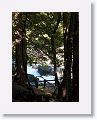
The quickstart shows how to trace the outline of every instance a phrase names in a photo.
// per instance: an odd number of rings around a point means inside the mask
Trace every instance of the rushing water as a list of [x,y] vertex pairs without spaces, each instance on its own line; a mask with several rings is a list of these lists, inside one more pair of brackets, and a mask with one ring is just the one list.
[[52,80],[48,82],[50,83],[55,83],[55,81],[51,81],[54,80],[55,80],[55,77],[52,75],[41,76],[38,72],[38,68],[37,65],[33,66],[35,65],[29,66],[28,64],[27,69],[27,74],[29,74],[33,75],[38,78],[39,78],[39,81],[44,81],[44,78],[46,80]]

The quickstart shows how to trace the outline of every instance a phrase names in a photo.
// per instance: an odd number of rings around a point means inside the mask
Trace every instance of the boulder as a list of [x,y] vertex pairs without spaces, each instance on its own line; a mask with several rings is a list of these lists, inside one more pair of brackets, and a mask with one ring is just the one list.
[[52,68],[49,66],[38,66],[38,72],[39,72],[41,76],[51,74],[52,72]]
[[12,102],[27,102],[35,100],[34,99],[34,92],[32,92],[32,91],[27,89],[27,88],[17,84],[18,83],[13,82],[12,85]]

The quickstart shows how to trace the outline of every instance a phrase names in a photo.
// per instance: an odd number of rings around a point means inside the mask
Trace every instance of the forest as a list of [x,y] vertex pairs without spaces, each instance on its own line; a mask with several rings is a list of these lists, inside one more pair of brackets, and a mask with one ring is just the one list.
[[12,12],[12,102],[79,102],[79,13],[77,12]]

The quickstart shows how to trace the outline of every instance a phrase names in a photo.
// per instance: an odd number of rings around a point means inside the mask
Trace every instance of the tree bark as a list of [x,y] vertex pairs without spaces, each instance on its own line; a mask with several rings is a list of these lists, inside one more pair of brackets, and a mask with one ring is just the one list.
[[65,69],[67,72],[67,79],[66,83],[67,91],[67,100],[70,101],[72,100],[72,81],[71,76],[72,62],[72,55],[73,41],[73,36],[72,35],[75,31],[74,30],[74,26],[73,22],[74,22],[72,18],[72,15],[74,15],[74,13],[71,13],[70,19],[70,23],[68,28],[68,32],[67,45],[66,59],[66,62]]
[[73,33],[74,31],[73,38],[73,82],[72,87],[73,85],[72,97],[72,101],[74,101],[78,102],[79,100],[79,16],[77,12],[76,12],[72,14],[71,12],[71,16],[73,21]]
[[22,39],[23,37],[22,43],[23,45],[22,50],[23,64],[26,74],[27,72],[27,51],[26,53],[27,47],[27,43],[25,37],[26,39],[26,25],[27,17],[27,13],[24,14],[25,19],[23,20],[22,18],[22,24],[23,22],[22,27]]
[[52,56],[53,60],[54,68],[55,82],[55,85],[57,85],[58,80],[57,79],[56,66],[56,50],[54,36],[55,35],[57,28],[58,30],[58,26],[60,22],[61,18],[61,13],[58,13],[58,17],[56,25],[52,34],[51,41],[52,50],[53,58]]
[[[70,20],[70,22],[68,30],[68,34],[67,33],[64,33],[68,36],[66,40],[66,36],[66,35],[65,34],[64,36],[64,62],[65,60],[64,68],[65,66],[63,80],[61,85],[66,88],[66,99],[64,100],[69,101],[78,101],[79,99],[79,34],[78,36],[79,31],[78,30],[79,28],[78,13],[73,13],[75,12],[71,13]],[[73,70],[73,81],[71,78],[71,67]],[[64,20],[63,23],[63,25],[65,28],[64,24]],[[72,66],[72,61],[73,63],[73,69]],[[73,62],[72,59],[72,55],[73,57]],[[63,17],[64,19],[64,16]]]
[[23,46],[24,44],[22,43],[26,40],[23,38],[24,33],[23,28],[22,13],[15,13],[17,14],[16,17],[17,21],[18,21],[16,29],[16,40],[15,38],[16,42],[16,64],[17,70],[16,68],[17,74],[17,83],[22,85],[25,84],[26,80],[27,80],[26,73],[24,65],[24,61],[22,61],[26,58],[24,58],[25,56],[24,52],[27,51],[24,49],[27,49]]
[[[61,89],[62,93],[63,101],[69,101],[69,92],[71,77],[71,61],[72,51],[71,53],[72,49],[71,51],[71,45],[69,37],[69,32],[70,28],[69,21],[69,14],[67,13],[63,13],[63,32],[64,46],[64,66],[63,75],[63,79],[60,86],[62,90]],[[65,95],[64,93],[65,90]]]
[[58,18],[57,23],[52,34],[51,41],[52,50],[53,56],[54,69],[54,73],[56,73],[56,50],[54,36],[55,35],[57,28],[58,30],[58,26],[60,22],[61,18],[61,13],[58,13]]

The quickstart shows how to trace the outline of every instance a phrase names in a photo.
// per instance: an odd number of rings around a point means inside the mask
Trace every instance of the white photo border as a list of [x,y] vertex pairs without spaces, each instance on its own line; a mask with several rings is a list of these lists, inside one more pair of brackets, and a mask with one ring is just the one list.
[[[91,114],[91,4],[89,0],[85,0],[84,2],[81,0],[53,0],[24,0],[26,1],[18,0],[4,0],[0,1],[0,39],[1,37],[0,44],[0,72],[1,79],[0,88],[0,113],[5,114]],[[12,12],[79,12],[79,102],[12,102]]]

